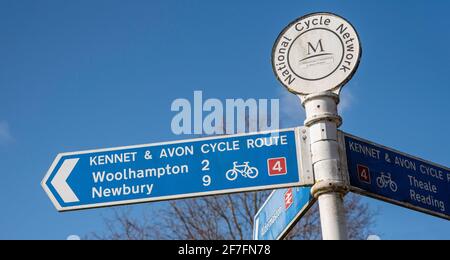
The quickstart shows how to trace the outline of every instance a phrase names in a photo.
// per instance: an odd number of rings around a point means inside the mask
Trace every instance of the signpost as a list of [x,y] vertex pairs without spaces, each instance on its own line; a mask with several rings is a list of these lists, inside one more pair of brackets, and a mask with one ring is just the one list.
[[347,232],[343,198],[349,190],[382,200],[450,220],[450,169],[338,131],[342,121],[337,109],[341,89],[352,77],[358,68],[361,55],[361,45],[355,28],[345,19],[332,13],[313,13],[299,18],[288,25],[279,35],[273,47],[272,56],[273,71],[281,84],[299,97],[306,112],[305,127],[268,132],[217,137],[59,154],[54,161],[42,182],[43,187],[58,210],[63,211],[127,204],[270,189],[275,189],[255,217],[254,239],[282,239],[317,199],[319,204],[323,239],[347,240]]
[[312,183],[313,179],[309,163],[300,163],[302,159],[301,149],[310,149],[299,135],[305,136],[306,130],[298,128],[261,133],[205,138],[183,141],[115,148],[59,154],[54,161],[42,182],[43,187],[58,210],[63,211],[136,203],[184,198],[296,186]]
[[348,169],[350,185],[352,191],[388,202],[450,220],[450,169],[418,158],[371,142],[342,132],[340,132],[340,140],[342,153],[345,157],[342,161],[347,164],[344,167]]
[[337,138],[337,128],[341,125],[342,120],[337,111],[340,90],[352,77],[357,70],[361,56],[361,47],[358,35],[353,26],[346,19],[331,13],[313,13],[299,18],[288,25],[279,35],[274,45],[272,53],[272,65],[274,73],[281,84],[291,92],[298,95],[306,111],[305,127],[309,127],[312,156],[311,161],[314,172],[315,182],[311,192],[318,200],[319,205],[323,238],[327,240],[347,240],[347,232],[343,198],[347,191],[347,186],[344,175],[339,166],[340,161]]
[[309,209],[313,205],[315,200],[312,196],[310,187],[292,187],[294,188],[280,189],[273,191],[256,215],[254,219],[254,225],[253,240],[278,240],[283,239],[300,219]]

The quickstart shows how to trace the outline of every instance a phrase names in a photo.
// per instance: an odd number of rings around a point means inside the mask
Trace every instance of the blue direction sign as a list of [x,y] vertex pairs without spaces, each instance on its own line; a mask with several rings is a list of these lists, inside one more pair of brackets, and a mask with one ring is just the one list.
[[59,154],[54,161],[42,182],[43,187],[58,210],[62,211],[173,199],[277,188],[302,185],[302,180],[299,160],[300,128],[261,133],[205,138],[175,142],[152,144]]
[[345,133],[341,133],[341,143],[345,146],[346,158],[350,181],[352,191],[388,202],[433,215],[447,219],[450,219],[450,169],[368,141]]
[[310,187],[292,187],[294,188],[281,189],[273,191],[254,218],[254,223],[253,240],[278,240],[283,239],[294,226],[313,204],[315,200],[312,196]]

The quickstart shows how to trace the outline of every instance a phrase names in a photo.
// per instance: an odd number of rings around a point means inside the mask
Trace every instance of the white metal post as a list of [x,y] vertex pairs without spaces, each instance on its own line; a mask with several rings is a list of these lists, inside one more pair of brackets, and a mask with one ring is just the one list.
[[314,172],[314,184],[311,192],[317,198],[319,202],[323,239],[330,240],[343,240],[348,239],[346,225],[343,198],[348,190],[347,175],[345,178],[341,168],[337,129],[343,121],[338,114],[339,93],[342,88],[352,77],[358,67],[361,56],[361,47],[358,35],[354,27],[345,19],[335,14],[322,12],[307,14],[290,23],[279,35],[272,50],[272,64],[273,70],[279,82],[291,92],[299,96],[306,111],[305,126],[309,128],[312,158],[311,160]]
[[305,107],[306,115],[305,126],[310,127],[310,136],[313,168],[315,177],[315,183],[312,189],[312,193],[318,200],[320,211],[322,234],[324,240],[344,240],[348,239],[343,198],[347,190],[347,184],[341,172],[340,165],[339,148],[337,136],[337,128],[342,124],[342,118],[338,115],[337,106],[339,102],[339,96],[331,92],[322,92],[301,97],[303,106]]

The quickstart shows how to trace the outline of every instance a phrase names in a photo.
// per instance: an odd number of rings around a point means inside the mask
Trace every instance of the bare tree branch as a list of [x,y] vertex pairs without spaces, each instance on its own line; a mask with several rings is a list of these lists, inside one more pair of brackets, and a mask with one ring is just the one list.
[[[151,208],[148,212],[153,216],[134,219],[130,209],[114,210],[111,218],[105,218],[105,235],[93,234],[88,238],[97,239],[110,239],[114,240],[125,239],[135,240],[140,239],[184,239],[188,240],[203,239],[221,240],[226,239],[252,239],[254,215],[267,197],[268,192],[254,192],[221,196],[217,196],[176,201],[168,203],[155,213],[151,213]],[[376,212],[370,209],[367,204],[363,203],[359,195],[349,194],[344,201],[346,206],[349,239],[364,239],[370,234]],[[299,221],[285,239],[290,240],[317,240],[321,238],[319,211],[316,203]]]

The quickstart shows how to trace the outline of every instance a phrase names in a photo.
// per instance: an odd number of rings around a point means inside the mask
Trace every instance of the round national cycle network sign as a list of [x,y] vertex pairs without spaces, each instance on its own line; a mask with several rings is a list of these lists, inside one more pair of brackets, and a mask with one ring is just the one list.
[[331,13],[314,13],[299,18],[287,26],[278,37],[274,45],[272,53],[272,63],[273,69],[279,81],[291,92],[305,95],[338,89],[351,79],[359,64],[361,53],[361,47],[358,35],[355,29],[348,21],[341,17]]

